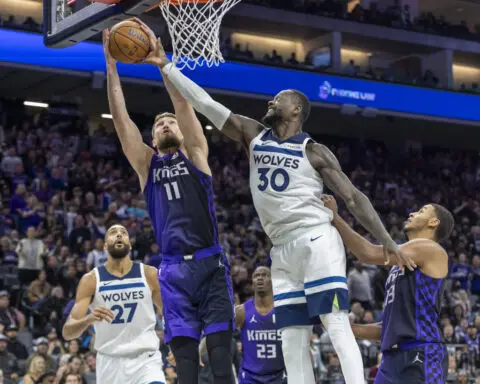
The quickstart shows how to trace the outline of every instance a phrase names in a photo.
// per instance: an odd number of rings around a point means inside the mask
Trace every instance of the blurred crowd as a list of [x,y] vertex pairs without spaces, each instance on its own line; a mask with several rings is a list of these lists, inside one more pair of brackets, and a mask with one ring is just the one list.
[[[121,152],[117,138],[112,131],[86,120],[46,113],[29,114],[18,104],[6,101],[0,107],[0,343],[0,383],[35,383],[95,383],[95,353],[92,347],[94,333],[88,330],[80,339],[65,343],[61,338],[61,328],[71,309],[77,283],[84,273],[105,262],[107,256],[103,246],[103,237],[107,228],[114,223],[120,223],[128,229],[133,246],[132,258],[158,266],[160,257],[137,178]],[[447,290],[442,298],[442,327],[450,352],[449,377],[452,383],[472,383],[480,366],[480,208],[479,204],[480,160],[478,153],[443,149],[425,148],[415,142],[407,142],[402,149],[393,151],[380,142],[328,137],[316,137],[335,152],[346,172],[357,186],[370,197],[394,239],[400,243],[406,240],[401,226],[408,213],[428,202],[440,203],[452,210],[457,221],[451,239],[444,243],[451,260],[451,271]],[[251,200],[248,183],[248,160],[239,145],[212,131],[207,130],[221,243],[230,260],[236,302],[241,303],[253,296],[251,274],[256,265],[267,265],[270,244],[262,230]],[[384,285],[388,272],[385,268],[356,263],[348,256],[348,275],[352,306],[351,320],[358,323],[381,322]],[[318,383],[343,383],[340,366],[326,333],[318,328],[310,341]],[[377,344],[361,342],[367,377],[373,380],[378,369],[379,351]],[[165,370],[170,383],[174,383],[175,370],[165,358]],[[344,208],[339,206],[345,217],[361,233],[366,235]],[[144,123],[145,142],[150,142],[150,125]],[[162,321],[158,319],[157,334],[163,340]],[[241,357],[241,343],[237,341],[236,350]],[[167,357],[168,349],[162,342],[162,351]]]

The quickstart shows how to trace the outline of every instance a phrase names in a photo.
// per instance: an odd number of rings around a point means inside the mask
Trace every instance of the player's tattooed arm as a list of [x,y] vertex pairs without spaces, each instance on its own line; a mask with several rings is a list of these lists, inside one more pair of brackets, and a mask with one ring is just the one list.
[[352,324],[352,330],[356,339],[363,340],[381,341],[381,334],[382,324],[380,321],[379,323],[369,324],[364,325],[358,324]]
[[123,151],[129,162],[139,176],[141,188],[143,190],[147,181],[151,159],[154,153],[153,149],[145,144],[138,128],[131,119],[128,113],[115,61],[110,54],[108,46],[109,36],[109,31],[105,30],[103,34],[104,51],[106,59],[107,77],[107,88],[110,110],[116,131],[120,141]]
[[236,328],[239,329],[243,328],[243,327],[245,320],[245,308],[243,304],[242,304],[235,307],[235,320]]
[[62,335],[65,340],[71,340],[79,337],[96,321],[106,321],[111,322],[114,316],[110,309],[101,307],[95,308],[91,313],[87,315],[90,303],[95,293],[96,285],[96,278],[93,271],[84,275],[80,281],[77,289],[76,300],[68,319],[62,330]]
[[157,314],[162,317],[163,314],[163,306],[160,289],[158,278],[158,270],[154,267],[145,265],[145,275],[150,288],[152,291],[152,300],[157,309]]
[[308,143],[307,150],[308,157],[312,165],[322,177],[327,187],[342,199],[351,213],[360,223],[369,232],[384,246],[384,256],[387,264],[389,261],[389,253],[393,254],[396,258],[398,263],[401,267],[406,266],[413,271],[414,267],[410,260],[405,259],[401,252],[399,247],[391,237],[385,228],[379,216],[366,195],[356,188],[342,170],[340,164],[335,156],[326,146],[316,143]]

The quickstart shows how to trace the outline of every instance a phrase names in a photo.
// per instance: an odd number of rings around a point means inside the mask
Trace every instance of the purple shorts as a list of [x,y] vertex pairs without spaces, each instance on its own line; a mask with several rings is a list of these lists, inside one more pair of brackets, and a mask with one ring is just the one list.
[[199,341],[202,331],[207,335],[212,333],[234,329],[234,309],[233,292],[228,261],[222,253],[198,260],[182,261],[178,263],[168,263],[162,262],[159,277],[162,298],[165,327],[165,343],[169,342],[175,337],[182,336],[191,337]]

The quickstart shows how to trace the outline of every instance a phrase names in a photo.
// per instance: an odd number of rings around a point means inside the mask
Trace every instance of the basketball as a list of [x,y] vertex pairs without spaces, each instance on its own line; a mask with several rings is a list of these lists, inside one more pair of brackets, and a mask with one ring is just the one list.
[[128,20],[115,25],[110,31],[109,48],[110,52],[114,59],[120,62],[129,64],[141,62],[150,52],[150,45],[148,36],[136,21]]

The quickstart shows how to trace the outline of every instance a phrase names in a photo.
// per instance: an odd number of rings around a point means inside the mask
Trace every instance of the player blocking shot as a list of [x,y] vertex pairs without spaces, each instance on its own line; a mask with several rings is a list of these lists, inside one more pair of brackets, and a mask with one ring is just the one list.
[[[159,340],[155,331],[156,317],[154,305],[161,314],[162,304],[156,268],[133,262],[130,257],[131,244],[126,228],[120,225],[115,225],[109,228],[105,236],[105,248],[108,252],[107,262],[84,275],[81,280],[77,289],[75,304],[63,329],[62,334],[65,340],[79,338],[92,324],[95,331],[95,348],[97,353],[96,379],[98,383],[154,384],[162,384],[166,383],[162,367],[162,357],[159,351]],[[87,314],[90,307],[92,312]]]
[[167,113],[159,114],[155,119],[152,130],[153,149],[143,143],[140,132],[128,115],[115,61],[108,50],[109,32],[104,31],[104,48],[107,65],[108,93],[110,108],[116,130],[126,157],[138,175],[154,230],[155,238],[160,248],[162,260],[159,270],[159,277],[165,325],[165,342],[169,344],[175,358],[178,378],[180,384],[194,384],[198,382],[199,358],[198,354],[199,342],[202,331],[206,336],[210,363],[216,384],[229,384],[235,382],[231,366],[231,346],[234,323],[233,295],[228,262],[219,244],[211,172],[208,162],[208,146],[201,126],[191,105],[177,92],[166,84],[174,106],[175,114]]
[[[447,209],[437,204],[427,204],[418,211],[410,214],[403,228],[409,241],[402,245],[401,249],[417,268],[413,271],[400,269],[397,265],[392,267],[386,280],[383,319],[382,323],[352,326],[356,338],[380,341],[383,357],[374,384],[442,384],[446,382],[448,373],[448,354],[444,342],[440,322],[441,302],[448,272],[448,254],[438,243],[449,236],[454,226],[453,216]],[[336,202],[332,196],[323,196],[322,200],[334,213],[333,223],[340,233],[346,246],[362,263],[384,265],[382,246],[374,245],[355,232],[338,214]]]
[[364,384],[364,376],[362,359],[348,320],[349,301],[347,288],[345,251],[338,231],[331,224],[332,214],[316,196],[322,194],[324,183],[347,203],[348,209],[359,221],[384,247],[387,257],[394,256],[401,265],[408,264],[399,250],[398,245],[392,240],[367,197],[354,187],[342,170],[337,159],[325,146],[315,142],[301,129],[310,114],[310,102],[303,93],[293,90],[280,92],[269,104],[263,123],[232,113],[229,109],[215,101],[200,87],[183,75],[167,58],[159,40],[152,38],[150,33],[152,52],[145,61],[160,67],[165,79],[200,113],[207,117],[221,132],[243,144],[250,157],[250,185],[254,203],[263,227],[273,244],[271,255],[276,326],[282,330],[282,348],[288,376],[295,384],[312,384],[314,379],[309,347],[312,322],[322,321],[338,354],[347,384]]

